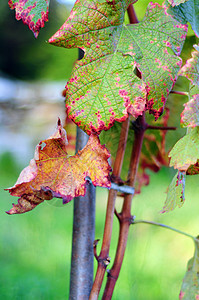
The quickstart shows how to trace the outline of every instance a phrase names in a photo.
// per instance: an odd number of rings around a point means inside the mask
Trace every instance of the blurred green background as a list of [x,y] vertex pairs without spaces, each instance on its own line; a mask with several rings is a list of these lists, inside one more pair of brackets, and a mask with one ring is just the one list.
[[[1,100],[0,117],[8,113],[9,122],[5,121],[1,122],[1,137],[10,139],[10,149],[5,149],[1,142],[0,167],[0,203],[1,207],[0,256],[0,298],[25,300],[36,299],[68,299],[69,286],[72,228],[73,201],[64,206],[56,206],[51,203],[45,202],[30,212],[23,215],[16,215],[10,216],[5,213],[17,199],[9,196],[9,192],[2,190],[14,184],[22,168],[28,164],[34,153],[34,146],[40,139],[48,137],[48,132],[52,133],[58,116],[64,109],[64,102],[60,100],[54,103],[46,104],[36,102],[28,106],[16,103],[11,98],[9,110],[5,101]],[[193,255],[194,250],[192,241],[188,238],[168,230],[150,225],[138,224],[131,227],[124,261],[118,282],[114,291],[113,300],[125,299],[144,300],[177,300],[188,259]],[[14,19],[14,11],[10,11],[6,2],[1,3],[0,11],[1,15],[0,25],[5,30],[1,30],[0,67],[1,77],[18,82],[30,82],[34,84],[35,80],[42,82],[66,82],[69,77],[74,62],[77,56],[77,50],[68,50],[50,46],[45,42],[63,23],[69,13],[69,7],[55,1],[51,1],[49,21],[41,31],[36,41],[27,27]],[[149,186],[143,188],[141,194],[136,196],[133,201],[132,213],[138,219],[144,219],[163,223],[185,231],[195,236],[199,234],[198,218],[199,206],[198,198],[199,190],[198,180],[199,176],[188,177],[186,184],[186,201],[183,207],[168,214],[160,214],[166,195],[166,190],[174,174],[172,169],[163,168],[158,174],[151,174],[151,181]],[[96,213],[96,239],[102,239],[107,197],[107,190],[97,188]],[[179,103],[172,108],[172,118],[170,123],[175,126],[179,126],[180,117],[178,113],[186,99],[179,96],[171,96],[168,103]],[[115,217],[113,236],[111,247],[110,256],[113,261],[118,235],[118,223]],[[176,132],[170,132],[167,147],[172,146],[178,138],[184,134],[184,130],[180,129]],[[18,134],[15,129],[20,127],[20,134],[25,131],[26,135],[22,143],[13,140],[8,133]],[[135,6],[139,19],[143,17],[148,0],[139,5],[140,0]],[[195,37],[190,35],[183,54],[184,61],[190,54],[190,44],[195,42]],[[26,148],[25,140],[28,136],[33,136],[31,141],[32,149],[28,148],[28,152],[24,156],[21,147]],[[186,80],[180,79],[176,85],[176,89],[183,90],[187,88],[188,84]],[[117,198],[117,208],[119,212],[122,200]],[[15,119],[16,115],[20,118]]]
[[[11,203],[16,200],[2,189],[14,184],[21,168],[9,154],[4,153],[0,159],[1,174],[0,179],[0,196],[1,200],[0,263],[1,267],[0,278],[0,293],[1,299],[61,299],[68,299],[70,277],[70,266],[73,213],[73,201],[66,205],[57,207],[46,202],[40,205],[32,211],[23,215],[8,215],[4,212],[11,208]],[[113,300],[128,299],[143,300],[147,299],[160,300],[177,300],[187,263],[194,251],[192,240],[188,238],[163,228],[142,224],[137,224],[130,227],[128,244],[120,276],[113,296]],[[172,226],[196,236],[199,232],[198,221],[199,204],[198,199],[199,190],[198,181],[198,176],[188,177],[186,185],[186,201],[183,207],[168,214],[160,214],[165,198],[165,191],[172,177],[171,172],[164,168],[157,174],[152,174],[150,186],[142,188],[142,193],[133,199],[132,213],[139,219],[151,220]],[[96,239],[102,239],[107,197],[107,191],[98,187],[96,205]],[[113,236],[110,255],[113,261],[118,234],[118,223],[115,217],[114,224]],[[117,209],[121,206],[121,198],[117,198]]]

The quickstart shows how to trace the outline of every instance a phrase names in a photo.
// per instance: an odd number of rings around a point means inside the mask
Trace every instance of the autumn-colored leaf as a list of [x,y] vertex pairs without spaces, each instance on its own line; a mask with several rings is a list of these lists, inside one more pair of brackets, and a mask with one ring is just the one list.
[[199,127],[194,127],[196,128],[191,128],[187,134],[177,142],[171,151],[170,150],[169,157],[171,158],[170,162],[170,166],[172,166],[180,171],[187,171],[188,168],[192,165],[196,164],[198,159],[199,159]]
[[35,37],[37,37],[41,28],[44,27],[44,22],[48,21],[48,0],[9,0],[8,4],[9,4],[10,8],[16,10],[16,19],[18,20],[22,19],[23,23],[28,25],[29,29],[33,31]]
[[[182,113],[181,116],[181,123],[182,127],[194,127],[199,126],[199,94],[197,94],[193,96],[193,99],[184,104],[185,108]],[[199,78],[199,73],[198,76]]]
[[168,188],[167,195],[167,197],[164,206],[161,212],[162,213],[169,212],[173,210],[178,206],[179,208],[184,204],[185,198],[185,194],[184,196],[185,190],[185,172],[181,172],[179,170],[173,178]]
[[[166,99],[176,79],[177,73],[182,61],[175,55],[179,55],[185,38],[187,29],[186,25],[182,25],[166,13],[166,9],[156,4],[149,4],[144,20],[138,24],[130,25],[124,25],[124,14],[131,1],[123,1],[117,0],[113,2],[85,1],[80,0],[76,2],[74,7],[68,19],[56,34],[48,41],[52,44],[68,48],[77,47],[83,49],[85,53],[84,58],[77,62],[67,86],[66,104],[68,115],[79,126],[89,134],[93,131],[98,132],[109,129],[115,121],[123,121],[127,118],[129,113],[136,117],[142,114],[147,100],[147,108],[154,114],[156,119],[162,114]],[[136,66],[142,74],[142,80],[133,73]]]
[[[199,36],[199,7],[198,0],[189,0],[187,1],[181,1],[186,3],[181,3],[180,5],[176,6],[173,7],[169,6],[168,13],[171,15],[181,23],[185,25],[188,21],[191,25],[192,29],[195,33],[198,38]],[[169,3],[173,6],[172,2],[176,1],[177,0],[168,0]]]
[[194,48],[197,50],[192,52],[192,58],[188,59],[186,63],[180,70],[179,75],[184,76],[190,80],[192,84],[193,85],[197,85],[199,88],[199,45],[194,45]]
[[195,240],[195,251],[194,255],[189,261],[187,267],[187,271],[183,280],[183,281],[179,297],[180,300],[198,300],[199,298],[199,241],[197,240]]
[[87,181],[87,177],[89,177],[94,185],[98,185],[104,187],[110,187],[109,173],[111,169],[108,163],[109,153],[105,146],[100,145],[99,138],[95,135],[91,135],[86,146],[74,156],[68,156],[67,151],[66,153],[67,141],[66,134],[59,120],[58,123],[58,129],[54,135],[38,144],[35,151],[35,157],[31,161],[29,166],[22,171],[16,183],[13,187],[8,189],[11,195],[20,197],[17,205],[14,204],[12,209],[7,213],[10,214],[23,213],[33,209],[37,205],[45,200],[49,200],[55,197],[62,198],[64,203],[69,202],[73,197],[80,196],[84,196],[86,189]]

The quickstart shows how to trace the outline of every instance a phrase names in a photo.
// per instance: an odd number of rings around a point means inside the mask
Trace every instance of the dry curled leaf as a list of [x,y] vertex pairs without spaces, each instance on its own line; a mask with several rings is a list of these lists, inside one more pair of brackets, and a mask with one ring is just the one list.
[[11,195],[20,197],[17,204],[14,204],[12,209],[7,212],[9,214],[20,214],[31,210],[36,206],[45,200],[49,200],[55,197],[62,198],[64,203],[68,202],[73,198],[77,196],[84,196],[86,191],[87,177],[91,179],[93,184],[109,188],[111,184],[109,177],[109,173],[111,170],[108,161],[110,154],[106,148],[100,144],[99,139],[97,135],[91,135],[86,146],[74,156],[69,156],[66,151],[67,143],[66,133],[59,119],[58,124],[58,128],[54,135],[47,139],[39,143],[36,147],[34,160],[32,159],[29,166],[22,171],[15,185],[8,189]]

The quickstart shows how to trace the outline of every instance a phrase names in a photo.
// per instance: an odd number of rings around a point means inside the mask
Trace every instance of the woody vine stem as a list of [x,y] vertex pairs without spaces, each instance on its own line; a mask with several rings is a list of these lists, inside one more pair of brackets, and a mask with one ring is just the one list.
[[[131,209],[133,194],[124,194],[122,210],[119,214],[115,209],[115,202],[118,192],[112,189],[109,192],[104,233],[101,250],[99,255],[97,255],[97,246],[98,240],[94,242],[94,255],[98,263],[97,271],[89,299],[94,300],[98,299],[99,294],[107,267],[110,261],[109,253],[112,231],[114,212],[119,221],[120,228],[117,248],[115,257],[112,268],[108,272],[108,276],[106,285],[102,299],[105,300],[111,299],[114,289],[117,280],[120,272],[125,252],[128,236],[129,226],[134,223],[133,217],[131,214]],[[144,113],[134,122],[133,131],[134,129],[134,140],[129,169],[129,173],[127,181],[129,186],[134,187],[136,179],[137,171],[145,132],[147,129],[162,130],[175,130],[175,127],[167,127],[151,126],[145,122],[145,116]],[[112,175],[112,179],[117,181],[120,176],[126,145],[129,129],[129,118],[122,125],[118,147]],[[128,13],[130,24],[139,23],[132,3],[128,8]],[[139,71],[137,71],[137,76],[141,78]],[[151,224],[151,222],[145,222]]]

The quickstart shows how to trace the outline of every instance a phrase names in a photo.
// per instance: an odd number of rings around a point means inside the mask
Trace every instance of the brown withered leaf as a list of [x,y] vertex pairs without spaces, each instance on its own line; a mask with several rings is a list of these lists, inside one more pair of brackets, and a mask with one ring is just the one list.
[[15,185],[7,190],[9,191],[11,195],[20,197],[17,204],[13,204],[13,208],[6,213],[11,214],[17,214],[24,213],[31,210],[45,200],[49,200],[55,197],[62,198],[64,203],[68,202],[73,198],[77,196],[84,196],[85,194],[87,182],[87,178],[89,176],[95,186],[110,187],[111,183],[109,178],[109,174],[111,170],[108,161],[110,155],[107,149],[101,145],[97,135],[91,135],[86,146],[74,156],[69,156],[66,151],[67,143],[66,133],[61,124],[60,120],[58,120],[58,128],[54,135],[45,140],[40,142],[36,147],[34,160],[32,159],[29,166],[22,171]]

